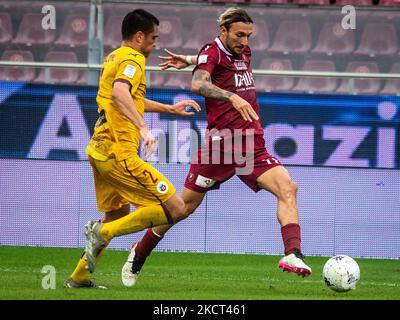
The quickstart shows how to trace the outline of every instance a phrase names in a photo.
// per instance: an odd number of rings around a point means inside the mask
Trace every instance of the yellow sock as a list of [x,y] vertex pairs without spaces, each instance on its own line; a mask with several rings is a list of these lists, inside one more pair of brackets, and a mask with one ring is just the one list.
[[[81,257],[75,269],[71,275],[71,277],[75,282],[80,283],[86,283],[89,281],[90,277],[90,272],[87,266],[86,257],[86,253],[84,252]],[[96,263],[99,261],[104,254],[106,250],[105,246],[99,253],[99,254],[96,259]]]
[[108,242],[113,238],[119,236],[136,232],[155,226],[164,224],[168,224],[169,222],[161,205],[154,205],[152,206],[144,207],[137,210],[121,218],[111,222],[105,223],[102,227],[100,231],[103,238]]

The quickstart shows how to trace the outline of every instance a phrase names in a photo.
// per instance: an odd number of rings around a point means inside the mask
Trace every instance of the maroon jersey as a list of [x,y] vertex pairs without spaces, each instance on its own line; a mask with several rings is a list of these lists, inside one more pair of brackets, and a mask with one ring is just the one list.
[[[249,103],[259,116],[259,106],[257,100],[255,85],[251,67],[251,49],[247,46],[242,54],[234,55],[227,50],[223,45],[218,36],[212,43],[204,46],[200,51],[197,58],[198,63],[193,72],[197,69],[201,69],[210,73],[212,84],[220,88],[238,95]],[[241,129],[244,135],[246,129],[253,129],[256,135],[263,135],[263,130],[259,120],[245,121],[240,114],[230,103],[220,100],[209,98],[205,98],[205,102],[207,114],[208,125],[207,129],[211,130],[216,129],[220,130],[225,129]]]

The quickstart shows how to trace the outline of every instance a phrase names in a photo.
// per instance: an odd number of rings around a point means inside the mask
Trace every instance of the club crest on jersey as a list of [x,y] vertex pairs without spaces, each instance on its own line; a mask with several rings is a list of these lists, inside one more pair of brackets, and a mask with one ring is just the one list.
[[198,175],[198,176],[195,183],[197,186],[205,188],[209,188],[213,186],[215,183],[217,181],[209,178],[203,177],[205,176]]
[[239,71],[247,70],[247,68],[246,64],[244,60],[235,60],[234,62],[235,68]]
[[167,193],[169,188],[168,189],[168,184],[164,181],[162,181],[157,184],[157,191],[162,194],[163,194]]

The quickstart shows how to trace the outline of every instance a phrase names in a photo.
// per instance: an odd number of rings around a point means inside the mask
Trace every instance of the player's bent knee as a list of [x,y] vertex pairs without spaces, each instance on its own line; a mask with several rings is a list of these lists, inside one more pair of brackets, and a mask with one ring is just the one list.
[[292,191],[295,195],[296,193],[297,195],[298,187],[297,183],[292,180],[291,181],[290,183]]
[[195,211],[197,207],[196,205],[186,204],[185,211],[186,217],[190,216]]
[[187,217],[185,208],[185,204],[181,198],[177,197],[172,200],[173,201],[168,201],[165,206],[168,211],[169,215],[173,222],[174,223],[175,223],[186,218]]
[[177,222],[182,220],[186,218],[187,216],[184,204],[180,205],[179,205],[174,208],[173,212],[169,213],[171,214],[171,217],[174,223],[178,223]]
[[295,181],[289,180],[282,185],[280,189],[280,198],[283,200],[290,200],[296,197],[298,188],[297,184],[294,182]]
[[129,204],[127,204],[116,210],[105,212],[102,218],[101,217],[101,222],[104,223],[110,222],[121,218],[125,216],[130,213],[130,208]]

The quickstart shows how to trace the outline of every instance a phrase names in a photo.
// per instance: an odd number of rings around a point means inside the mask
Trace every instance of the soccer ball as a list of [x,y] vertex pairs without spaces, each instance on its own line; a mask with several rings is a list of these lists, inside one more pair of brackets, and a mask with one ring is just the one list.
[[357,262],[350,257],[346,255],[335,255],[328,260],[325,264],[323,270],[323,277],[325,282],[329,288],[335,291],[340,292],[345,292],[350,290],[355,289],[356,285],[360,278],[360,270]]

